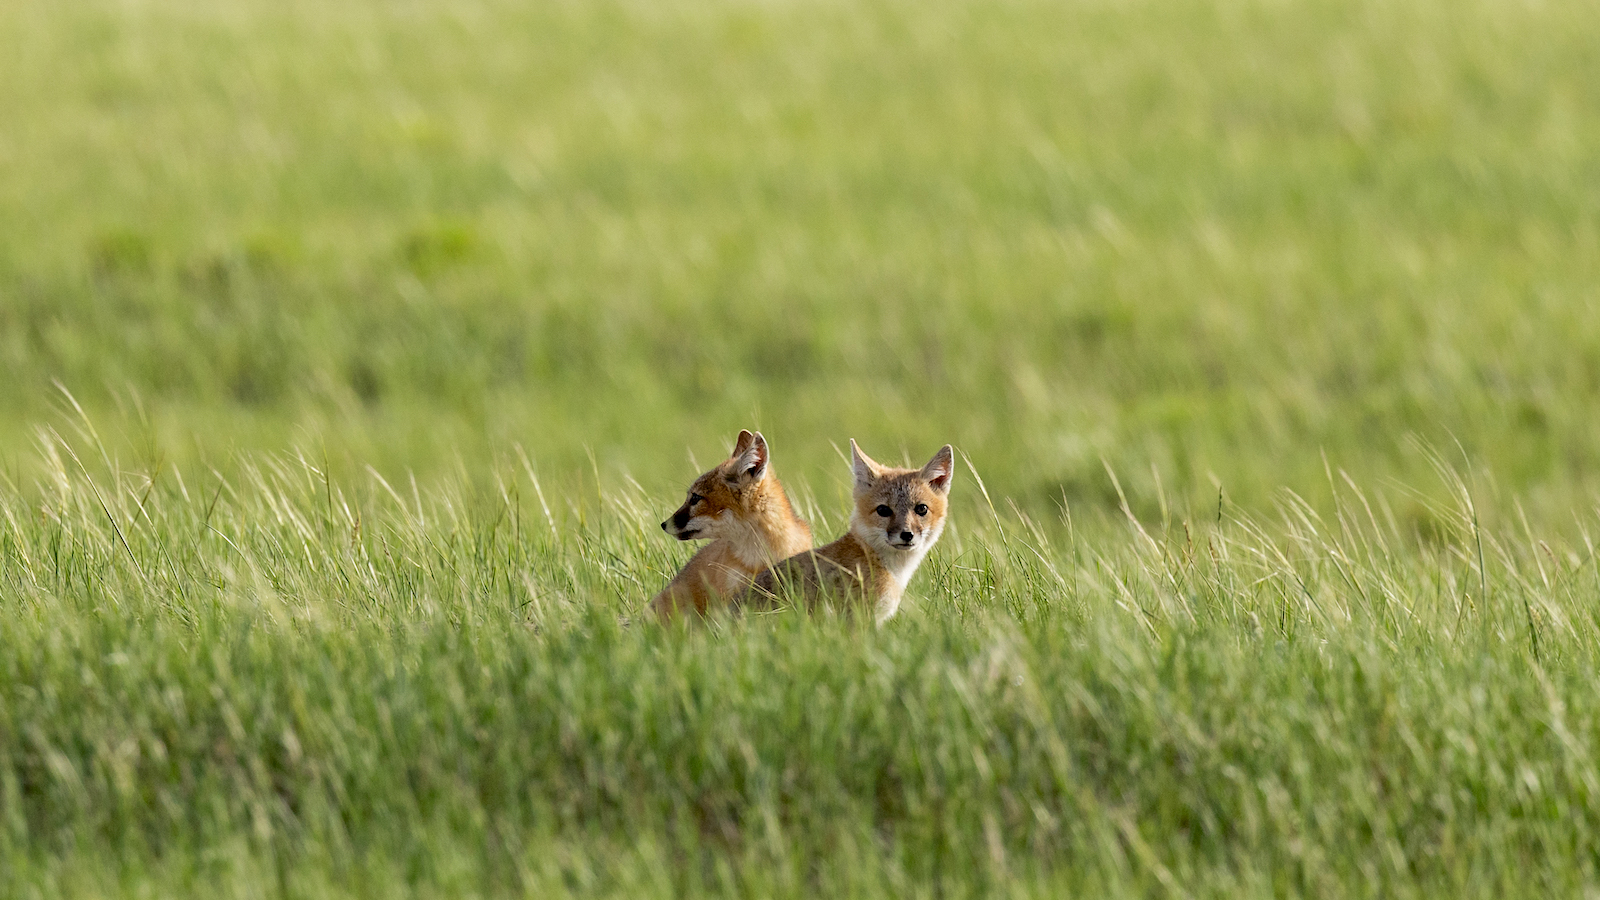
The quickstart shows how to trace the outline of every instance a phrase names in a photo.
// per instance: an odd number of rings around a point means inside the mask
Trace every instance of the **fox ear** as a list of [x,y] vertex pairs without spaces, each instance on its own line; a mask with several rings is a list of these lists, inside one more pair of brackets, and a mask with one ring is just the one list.
[[953,472],[953,448],[947,444],[938,451],[922,470],[922,476],[933,490],[941,494],[948,493]]
[[745,445],[743,450],[738,452],[733,471],[728,480],[735,484],[757,482],[765,476],[769,461],[769,451],[767,443],[759,432],[752,434],[746,431],[741,433],[741,443]]
[[731,456],[737,456],[749,449],[756,436],[748,430],[741,430],[738,435]]
[[871,485],[879,476],[881,468],[877,463],[869,458],[860,449],[852,438],[850,442],[852,461],[856,489],[859,491]]

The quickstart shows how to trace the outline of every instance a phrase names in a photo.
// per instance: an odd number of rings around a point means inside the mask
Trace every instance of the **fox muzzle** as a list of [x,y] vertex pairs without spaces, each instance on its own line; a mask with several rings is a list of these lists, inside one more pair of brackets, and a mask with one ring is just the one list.
[[701,529],[686,530],[693,517],[689,512],[687,506],[675,512],[672,517],[661,523],[661,529],[679,540],[687,541],[699,535]]

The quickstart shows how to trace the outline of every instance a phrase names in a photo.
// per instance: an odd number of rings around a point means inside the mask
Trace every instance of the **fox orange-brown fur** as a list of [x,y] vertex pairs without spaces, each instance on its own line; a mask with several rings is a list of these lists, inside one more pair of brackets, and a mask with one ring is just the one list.
[[735,605],[744,609],[772,608],[786,589],[800,593],[809,609],[824,596],[832,596],[846,603],[847,610],[858,606],[871,611],[879,624],[895,614],[911,576],[941,534],[946,517],[948,493],[953,472],[953,449],[946,444],[923,469],[901,469],[881,466],[862,453],[852,439],[851,446],[854,480],[854,507],[848,533],[818,550],[800,553],[761,573]]
[[678,540],[710,539],[649,604],[656,616],[666,619],[691,610],[702,615],[747,587],[753,577],[775,562],[811,548],[812,536],[809,526],[795,512],[777,478],[771,473],[768,443],[759,432],[741,431],[730,458],[697,479],[690,487],[687,501],[660,527]]

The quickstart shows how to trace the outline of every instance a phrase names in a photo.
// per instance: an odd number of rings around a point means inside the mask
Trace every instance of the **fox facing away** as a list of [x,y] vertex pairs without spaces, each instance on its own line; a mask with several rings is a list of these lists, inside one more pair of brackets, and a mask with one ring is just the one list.
[[850,604],[863,604],[880,624],[895,614],[910,577],[941,534],[946,517],[948,493],[953,473],[953,449],[947,444],[921,469],[902,469],[882,466],[867,457],[852,440],[851,447],[854,482],[854,505],[848,533],[827,546],[795,555],[761,573],[735,605],[743,609],[771,609],[786,589],[801,595],[809,609],[822,597],[831,596]]
[[812,535],[808,524],[797,516],[776,476],[771,474],[769,448],[762,434],[741,430],[730,458],[698,478],[689,488],[687,501],[660,527],[678,540],[710,540],[650,603],[653,613],[664,619],[691,610],[704,616],[712,604],[721,602],[747,587],[753,577],[773,563],[812,548]]

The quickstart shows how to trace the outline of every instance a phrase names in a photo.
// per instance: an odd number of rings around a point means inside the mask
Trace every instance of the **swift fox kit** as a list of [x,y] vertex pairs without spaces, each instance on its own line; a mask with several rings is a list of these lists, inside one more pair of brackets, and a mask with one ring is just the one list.
[[802,595],[808,607],[815,605],[820,595],[832,595],[853,603],[864,603],[880,624],[896,613],[905,588],[920,562],[942,533],[953,466],[953,449],[947,444],[920,470],[883,467],[862,453],[852,439],[851,446],[855,504],[848,533],[827,546],[790,557],[757,576],[752,587],[740,598],[742,607],[769,608],[786,585]]
[[690,609],[703,615],[713,601],[735,594],[748,585],[753,577],[774,562],[812,548],[810,526],[796,515],[778,479],[770,473],[768,444],[761,434],[741,430],[730,458],[700,477],[690,486],[687,501],[660,527],[678,540],[710,539],[651,602],[650,607],[660,617],[667,618]]

